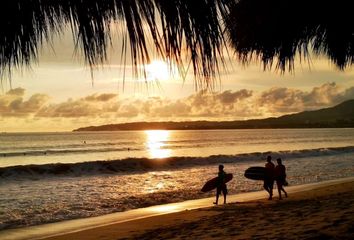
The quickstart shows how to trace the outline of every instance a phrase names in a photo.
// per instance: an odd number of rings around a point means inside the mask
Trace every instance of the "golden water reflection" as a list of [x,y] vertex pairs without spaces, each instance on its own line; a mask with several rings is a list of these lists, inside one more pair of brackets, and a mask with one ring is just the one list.
[[165,149],[166,145],[167,146],[166,142],[168,141],[170,136],[170,132],[166,130],[148,130],[146,131],[145,132],[147,137],[146,142],[149,153],[151,158],[163,158],[170,157],[171,155],[171,150],[169,149]]

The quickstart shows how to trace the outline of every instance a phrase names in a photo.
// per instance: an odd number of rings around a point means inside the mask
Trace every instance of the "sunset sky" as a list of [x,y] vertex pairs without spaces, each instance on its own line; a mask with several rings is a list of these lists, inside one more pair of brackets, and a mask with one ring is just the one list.
[[295,72],[282,74],[274,70],[264,72],[260,63],[254,63],[247,67],[243,67],[232,58],[227,63],[228,69],[222,71],[214,89],[214,93],[195,88],[193,74],[189,73],[184,81],[178,74],[169,74],[170,69],[157,56],[151,66],[147,66],[147,84],[143,76],[138,79],[132,77],[130,61],[125,67],[125,78],[123,82],[124,65],[121,60],[119,43],[117,48],[110,50],[109,61],[94,72],[94,79],[91,78],[89,66],[85,65],[79,53],[75,53],[70,36],[66,36],[55,40],[52,47],[44,46],[38,62],[33,64],[30,69],[15,70],[10,82],[8,78],[2,79],[2,91],[0,97],[0,116],[1,132],[25,131],[67,131],[84,126],[139,121],[161,121],[170,120],[174,121],[193,120],[237,120],[268,117],[332,106],[346,100],[354,98],[354,67],[350,68],[343,72],[338,70],[324,58],[312,58],[310,62],[306,61],[296,63]]

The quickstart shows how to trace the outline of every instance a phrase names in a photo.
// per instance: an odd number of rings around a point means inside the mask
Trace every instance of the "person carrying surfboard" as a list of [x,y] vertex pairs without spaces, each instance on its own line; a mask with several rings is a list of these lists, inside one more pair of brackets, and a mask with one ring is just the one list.
[[226,204],[227,188],[225,181],[226,181],[226,172],[222,169],[224,169],[224,166],[223,165],[219,165],[219,169],[217,181],[216,199],[217,200],[213,203],[216,205],[218,204],[219,195],[220,195],[222,191],[224,198],[224,204]]
[[283,187],[285,185],[286,179],[286,169],[282,162],[281,158],[278,158],[277,161],[277,165],[275,168],[275,180],[277,185],[279,196],[279,200],[283,199],[282,198],[281,193],[283,191],[285,195],[285,197],[287,197],[287,193]]
[[272,163],[271,158],[272,160],[271,156],[267,156],[267,162],[265,165],[265,175],[264,184],[263,186],[265,190],[269,193],[269,197],[268,200],[272,200],[273,193],[274,177],[274,173],[275,165]]

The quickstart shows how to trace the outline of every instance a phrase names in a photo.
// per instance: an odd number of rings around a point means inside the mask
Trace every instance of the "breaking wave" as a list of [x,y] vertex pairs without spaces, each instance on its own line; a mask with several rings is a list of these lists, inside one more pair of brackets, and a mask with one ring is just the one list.
[[20,165],[0,168],[0,178],[29,178],[45,176],[81,176],[88,175],[111,174],[128,174],[136,172],[159,170],[165,170],[208,165],[224,163],[236,163],[254,161],[263,161],[268,154],[271,154],[274,158],[279,157],[288,160],[294,158],[300,158],[336,155],[354,152],[354,146],[349,146],[345,147],[323,148],[273,152],[257,152],[244,154],[230,155],[214,155],[207,157],[173,157],[162,159],[138,158],[129,158],[121,160],[99,161],[75,163],[61,163],[37,165]]

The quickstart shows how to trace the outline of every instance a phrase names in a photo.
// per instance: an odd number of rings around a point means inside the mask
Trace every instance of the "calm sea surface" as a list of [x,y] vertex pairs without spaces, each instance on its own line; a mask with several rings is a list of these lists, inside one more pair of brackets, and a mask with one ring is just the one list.
[[135,158],[159,158],[185,156],[202,157],[213,155],[232,155],[244,153],[252,153],[272,151],[274,152],[337,147],[354,146],[354,129],[259,129],[255,130],[203,130],[181,131],[129,131],[107,132],[31,133],[14,133],[0,134],[0,167],[31,164],[62,163],[71,163],[89,161]]
[[217,175],[217,164],[224,164],[226,172],[233,173],[234,179],[227,184],[230,194],[252,191],[262,190],[262,182],[249,180],[243,176],[245,169],[251,166],[263,166],[267,155],[271,155],[274,159],[281,156],[287,170],[287,178],[290,185],[294,185],[346,177],[354,176],[354,129],[274,129],[260,130],[251,130],[144,131],[56,133],[0,133],[0,229],[15,228],[71,219],[101,215],[119,211],[171,202],[175,202],[212,196],[214,192],[205,193],[199,192],[205,181]]

